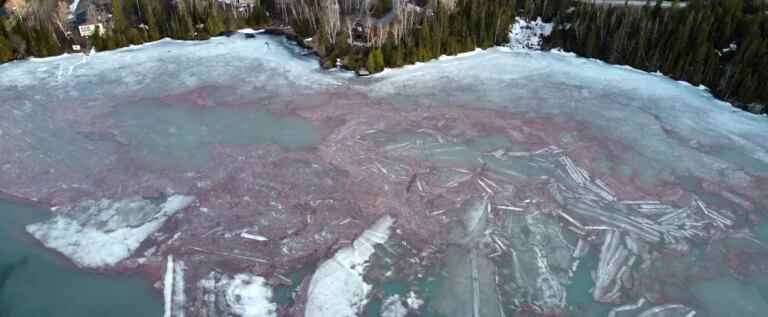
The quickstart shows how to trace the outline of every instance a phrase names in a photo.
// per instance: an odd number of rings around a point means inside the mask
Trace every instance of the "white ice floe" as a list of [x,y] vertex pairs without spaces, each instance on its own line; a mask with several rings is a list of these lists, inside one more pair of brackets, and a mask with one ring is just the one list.
[[178,261],[174,264],[173,281],[173,295],[171,299],[172,311],[172,317],[185,317],[185,311],[186,301],[184,272],[186,268],[184,262]]
[[45,222],[27,225],[27,231],[49,248],[60,252],[72,260],[77,266],[95,268],[112,266],[129,257],[147,237],[159,229],[169,217],[192,204],[196,198],[190,196],[176,195],[168,198],[164,204],[158,206],[149,201],[139,198],[132,198],[116,201],[105,199],[98,201],[87,201],[76,205],[57,208],[56,216]]
[[185,302],[186,302],[184,274],[185,266],[183,261],[174,261],[173,255],[168,255],[166,265],[166,270],[163,281],[164,309],[164,317],[185,317]]
[[424,301],[417,296],[415,292],[412,291],[408,293],[408,298],[407,296],[406,301],[410,309],[415,311],[419,309],[424,303]]
[[174,256],[170,255],[167,257],[166,270],[164,277],[163,287],[164,301],[164,317],[172,317],[172,297],[173,293],[174,273],[174,262],[173,257]]
[[271,288],[263,277],[249,274],[236,274],[234,278],[228,285],[225,292],[225,297],[231,313],[241,317],[269,317],[276,316],[277,305],[272,302],[273,292]]
[[408,313],[408,309],[403,305],[400,295],[394,295],[385,299],[382,305],[380,312],[380,317],[405,317]]
[[263,277],[246,273],[232,275],[215,272],[210,273],[197,283],[197,293],[202,304],[196,312],[200,316],[273,317],[277,316],[277,306],[273,301],[273,290]]
[[239,235],[243,238],[258,241],[268,241],[269,239],[265,237],[260,235],[252,234],[245,232],[244,232]]
[[617,231],[610,230],[607,234],[601,249],[593,294],[594,300],[601,302],[611,303],[618,302],[622,293],[623,281],[623,277],[628,271],[632,270],[632,266],[636,260],[636,256],[632,255],[626,248],[623,242],[622,234]]
[[391,227],[394,223],[394,219],[387,215],[378,220],[375,224],[365,231],[354,241],[353,245],[339,250],[331,259],[327,260],[320,265],[311,279],[305,311],[305,317],[350,317],[357,316],[367,301],[367,295],[372,287],[364,281],[363,276],[366,271],[368,261],[375,251],[374,247],[387,241],[391,232]]

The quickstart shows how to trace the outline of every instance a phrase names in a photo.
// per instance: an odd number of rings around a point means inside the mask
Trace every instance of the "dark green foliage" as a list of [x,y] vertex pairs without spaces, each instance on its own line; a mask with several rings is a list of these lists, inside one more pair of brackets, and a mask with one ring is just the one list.
[[122,0],[112,0],[112,11],[114,30],[119,33],[121,33],[125,31],[127,27],[127,24],[123,10]]
[[[695,85],[706,85],[716,96],[746,104],[754,102],[768,103],[763,84],[768,78],[768,16],[758,2],[739,0],[714,1],[693,1],[686,8],[662,9],[657,5],[640,8],[608,7],[581,4],[571,13],[561,10],[553,19],[555,23],[554,32],[547,41],[548,47],[560,47],[583,56],[601,59],[616,64],[622,64],[652,72],[659,71],[675,79],[688,81]],[[730,50],[732,42],[737,49]]]
[[380,18],[384,16],[388,13],[393,9],[392,4],[392,0],[376,0],[374,9],[372,13],[373,17]]
[[396,41],[390,34],[382,47],[381,51],[386,66],[397,67],[416,62],[424,62],[438,57],[442,55],[452,55],[473,50],[478,46],[484,48],[505,44],[508,40],[508,33],[510,25],[514,22],[517,5],[517,0],[488,0],[484,1],[458,0],[454,10],[450,11],[442,6],[440,2],[436,2],[434,14],[422,16],[417,28],[410,34],[406,34],[402,41]]
[[367,61],[367,70],[371,73],[377,73],[382,71],[385,67],[384,57],[382,51],[377,48],[372,50],[371,50],[368,56]]
[[141,44],[145,41],[144,40],[141,33],[138,29],[134,28],[130,28],[126,33],[126,39],[129,44],[133,45],[137,45]]
[[13,59],[14,55],[13,48],[9,40],[7,40],[4,36],[0,35],[0,62],[7,62]]

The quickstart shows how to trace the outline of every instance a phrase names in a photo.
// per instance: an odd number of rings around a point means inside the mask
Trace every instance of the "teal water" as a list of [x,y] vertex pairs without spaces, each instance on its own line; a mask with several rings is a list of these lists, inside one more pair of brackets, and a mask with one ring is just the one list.
[[315,271],[317,265],[313,264],[302,267],[297,270],[290,273],[287,277],[292,283],[289,285],[282,285],[274,288],[274,300],[279,306],[290,307],[294,304],[294,296],[298,293],[303,281]]
[[163,169],[188,168],[202,168],[210,159],[210,148],[219,144],[228,145],[274,144],[289,150],[315,145],[320,141],[319,132],[307,121],[298,117],[278,116],[266,111],[232,107],[193,108],[166,104],[153,105],[123,105],[113,112],[111,118],[116,123],[120,141],[130,145],[134,159],[147,162],[152,166]]
[[6,201],[0,200],[0,270],[0,317],[145,317],[162,316],[162,296],[151,288],[150,284],[135,274],[117,275],[106,275],[90,272],[79,271],[68,263],[61,257],[45,249],[25,234],[24,225],[44,220],[49,216],[39,208],[28,207]]
[[590,273],[598,268],[599,258],[596,254],[589,254],[581,259],[579,264],[570,282],[566,287],[567,296],[566,299],[568,308],[569,316],[574,316],[597,317],[606,316],[610,310],[612,306],[593,301],[592,292],[595,283]]

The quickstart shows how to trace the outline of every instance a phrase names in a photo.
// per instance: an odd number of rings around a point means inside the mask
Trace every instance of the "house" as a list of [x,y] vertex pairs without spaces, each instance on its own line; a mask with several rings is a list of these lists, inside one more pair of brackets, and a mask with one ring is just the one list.
[[92,24],[87,24],[79,25],[78,28],[79,32],[82,37],[89,37],[93,35],[96,31],[98,28],[100,36],[101,35],[103,35],[104,31],[104,27],[102,23],[96,23]]

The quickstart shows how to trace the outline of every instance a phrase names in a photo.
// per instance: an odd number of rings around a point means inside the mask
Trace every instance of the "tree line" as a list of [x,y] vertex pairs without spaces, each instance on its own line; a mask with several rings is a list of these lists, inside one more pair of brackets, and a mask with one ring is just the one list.
[[96,50],[106,50],[158,40],[165,37],[183,40],[205,40],[223,33],[247,27],[253,27],[266,26],[270,24],[267,8],[271,1],[258,1],[254,6],[241,7],[213,0],[184,0],[170,1],[146,0],[132,1],[112,0],[112,28],[103,34],[96,32],[91,40]]
[[58,19],[46,10],[32,10],[21,16],[15,15],[0,17],[0,63],[30,57],[44,57],[58,55],[69,49],[72,44],[92,45],[97,50],[107,50],[154,41],[166,37],[185,40],[204,40],[222,33],[248,27],[268,26],[271,22],[268,12],[275,8],[272,0],[257,1],[255,5],[241,7],[213,0],[142,0],[134,1],[112,0],[109,12],[112,16],[110,22],[103,30],[99,30],[89,39],[80,38],[73,24],[69,29]]
[[349,32],[341,30],[333,42],[321,32],[314,39],[316,48],[326,67],[332,67],[339,58],[345,67],[352,70],[365,70],[371,73],[379,72],[386,67],[399,67],[409,64],[427,61],[443,55],[452,55],[473,50],[478,47],[485,48],[508,43],[509,26],[514,22],[518,8],[518,0],[487,0],[483,1],[457,0],[451,3],[451,7],[444,5],[444,1],[434,1],[424,7],[424,13],[414,19],[414,26],[405,34],[397,34],[394,28],[381,28],[385,32],[380,43],[367,46],[350,45]]
[[649,72],[660,72],[675,79],[706,86],[718,97],[738,103],[740,107],[754,112],[767,111],[758,107],[757,103],[768,105],[768,6],[764,0],[724,0],[714,1],[692,0],[684,7],[674,5],[670,8],[661,8],[661,1],[649,2],[643,7],[611,7],[580,4],[573,11],[563,10],[551,12],[550,17],[554,23],[554,31],[546,41],[549,48],[559,47],[585,57],[596,58],[610,63],[627,65]]
[[[707,86],[717,97],[740,102],[743,108],[755,103],[768,104],[768,7],[765,0],[690,0],[683,7],[674,0],[671,8],[663,8],[661,0],[649,1],[642,7],[596,5],[574,0],[435,0],[415,1],[397,0],[400,5],[395,8],[391,0],[364,1],[352,0],[261,0],[250,6],[241,7],[214,0],[143,0],[133,1],[111,0],[111,21],[104,33],[98,32],[88,40],[99,51],[157,40],[164,37],[188,40],[200,40],[245,27],[259,27],[288,24],[302,38],[313,38],[313,44],[324,67],[335,67],[338,63],[351,70],[375,73],[387,67],[397,67],[482,48],[507,44],[510,27],[518,16],[532,19],[538,17],[554,24],[553,33],[544,41],[547,48],[559,47],[586,57],[596,58],[615,64],[623,64],[651,72],[660,72],[673,78]],[[0,17],[0,62],[31,56],[41,57],[59,54],[77,40],[43,10],[22,17]],[[392,21],[376,22],[394,9],[400,10]],[[354,32],[361,21],[367,21],[362,35]],[[404,6],[419,3],[420,10],[405,10]]]

